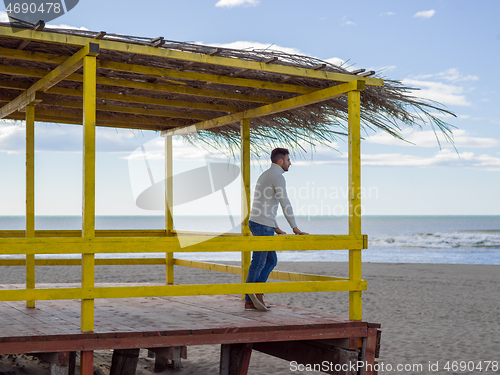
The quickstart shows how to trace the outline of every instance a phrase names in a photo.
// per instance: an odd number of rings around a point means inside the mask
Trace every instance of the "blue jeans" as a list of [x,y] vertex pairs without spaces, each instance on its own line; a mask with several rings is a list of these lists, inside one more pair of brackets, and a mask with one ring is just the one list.
[[[269,275],[276,265],[277,263],[277,256],[275,251],[253,251],[252,258],[246,282],[249,283],[262,282],[266,282]],[[275,228],[259,224],[249,220],[249,228],[253,235],[254,236],[273,236],[274,234]],[[252,302],[247,294],[245,297],[246,302]]]

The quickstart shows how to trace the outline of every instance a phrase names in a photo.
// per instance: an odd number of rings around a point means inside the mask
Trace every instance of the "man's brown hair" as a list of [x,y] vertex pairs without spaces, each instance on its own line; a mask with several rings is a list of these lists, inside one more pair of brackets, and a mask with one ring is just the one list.
[[286,155],[289,155],[289,151],[287,149],[283,148],[275,148],[271,153],[271,162],[277,164],[278,160],[280,159],[284,159]]

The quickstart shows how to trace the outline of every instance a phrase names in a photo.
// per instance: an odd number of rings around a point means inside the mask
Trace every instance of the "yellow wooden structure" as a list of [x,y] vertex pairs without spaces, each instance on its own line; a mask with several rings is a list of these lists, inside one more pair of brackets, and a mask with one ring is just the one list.
[[[26,231],[0,231],[0,254],[26,255],[26,260],[5,259],[0,261],[1,266],[26,266],[26,288],[19,290],[0,290],[0,301],[27,301],[27,307],[35,307],[36,300],[81,299],[81,331],[94,331],[94,300],[101,298],[127,298],[136,297],[342,291],[349,291],[349,319],[362,320],[362,292],[368,287],[361,274],[361,250],[367,248],[367,236],[361,234],[360,165],[360,93],[366,85],[383,86],[383,81],[379,79],[266,62],[259,62],[220,56],[216,53],[205,54],[131,43],[93,36],[81,36],[0,26],[0,55],[5,61],[56,64],[50,71],[12,63],[0,63],[0,74],[25,78],[25,82],[0,80],[1,96],[0,118],[26,119]],[[241,125],[242,217],[241,235],[222,235],[200,242],[201,233],[191,233],[192,246],[180,248],[170,209],[165,210],[165,230],[95,230],[95,126],[126,127],[159,130],[165,135],[166,177],[172,177],[172,136],[236,123]],[[294,109],[341,96],[347,96],[348,105],[349,183],[349,234],[329,235],[251,237],[248,226],[250,199],[250,123],[253,119]],[[34,121],[59,122],[84,125],[83,171],[83,226],[81,231],[67,230],[35,230],[34,189]],[[245,284],[251,251],[340,250],[349,250],[349,278],[323,276],[274,271],[270,277],[282,282]],[[94,283],[95,265],[122,265],[147,264],[164,264],[166,268],[165,286],[96,287]],[[82,267],[81,286],[77,288],[35,289],[35,266],[73,265]],[[198,268],[241,275],[242,283],[201,285],[174,285],[174,265]],[[241,109],[233,105],[149,97],[135,92],[125,95],[97,89],[98,85],[181,94],[252,102],[254,107]],[[175,252],[241,252],[241,267],[176,259]],[[240,78],[235,73],[243,71],[281,75],[317,80],[329,85],[319,89],[305,85],[271,82],[260,79]],[[196,88],[140,80],[126,79],[97,74],[97,70],[130,73],[152,77],[198,81],[206,84]],[[287,93],[282,101],[275,96],[253,95],[242,92],[211,90],[211,83]],[[150,253],[165,252],[165,258],[118,259],[96,259],[94,255],[105,253]],[[152,57],[184,64],[184,71],[134,63],[142,58]],[[49,101],[53,111],[42,106],[49,93],[81,98],[81,102],[68,100]],[[81,254],[81,259],[35,259],[35,254]],[[45,44],[75,51],[71,56],[40,52]],[[224,74],[210,74],[201,68],[197,73],[186,66],[224,67]],[[146,109],[134,104],[151,103],[166,107],[175,107],[178,111]],[[27,42],[40,46],[35,50],[13,49],[14,44]],[[166,202],[172,202],[172,185],[166,183]],[[104,51],[108,57],[120,54],[128,59],[98,59]],[[97,104],[95,100],[121,101],[122,105]],[[58,84],[69,81],[84,85],[79,89]],[[215,110],[212,117],[198,114],[197,109]],[[18,89],[16,97],[6,95]],[[186,124],[183,119],[198,121]],[[126,120],[125,114],[136,117]]]

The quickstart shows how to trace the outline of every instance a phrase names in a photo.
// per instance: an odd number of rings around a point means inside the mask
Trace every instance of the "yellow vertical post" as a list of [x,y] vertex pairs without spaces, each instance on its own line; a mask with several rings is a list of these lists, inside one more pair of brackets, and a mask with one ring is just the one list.
[[[34,157],[35,159],[34,140],[35,108],[32,104],[26,107],[26,238],[35,238],[35,207],[34,174]],[[35,289],[35,254],[26,254],[26,289]],[[35,299],[26,300],[26,307],[31,308],[35,308]]]
[[[96,110],[96,56],[85,56],[83,59],[83,68],[84,72],[83,83],[83,190],[83,227],[82,236],[90,240],[95,237],[95,132]],[[95,255],[91,253],[82,254],[82,288],[93,288],[95,275]],[[94,331],[94,299],[84,299],[81,303],[81,332]]]
[[[250,236],[249,224],[250,202],[250,125],[250,119],[243,119],[241,122],[241,174],[242,178],[241,199],[241,234],[244,236]],[[241,273],[242,283],[246,282],[247,275],[250,264],[251,256],[251,252],[241,252],[242,275]]]
[[[361,189],[361,171],[360,148],[360,91],[350,91],[348,94],[348,138],[349,156],[348,160],[349,166],[349,235],[361,236],[361,198],[360,193]],[[358,291],[349,291],[349,319],[354,320],[362,320],[362,292]],[[349,249],[349,280],[361,280],[361,249]]]
[[[166,236],[173,236],[173,153],[172,136],[166,136],[165,139],[165,209],[166,231]],[[170,285],[174,283],[174,252],[166,252],[166,283]]]

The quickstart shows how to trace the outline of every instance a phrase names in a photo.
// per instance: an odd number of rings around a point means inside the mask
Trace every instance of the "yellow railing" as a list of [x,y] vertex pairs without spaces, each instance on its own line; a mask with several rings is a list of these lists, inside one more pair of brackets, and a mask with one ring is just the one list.
[[[306,248],[310,250],[339,250],[353,248],[366,248],[367,236],[335,235],[284,236],[262,237],[223,235],[207,239],[206,235],[216,235],[208,232],[201,238],[198,233],[191,233],[196,236],[184,238],[184,240],[193,241],[193,245],[181,248],[177,237],[160,236],[166,231],[120,231],[104,231],[96,231],[95,238],[69,237],[69,235],[78,235],[81,231],[35,231],[34,238],[20,238],[26,231],[0,231],[0,254],[9,255],[21,255],[50,254],[56,255],[81,254],[83,259],[34,259],[34,266],[82,266],[82,279],[85,272],[95,273],[95,266],[106,265],[168,265],[168,258],[117,258],[95,259],[94,254],[127,253],[157,253],[170,249],[169,253],[241,251],[248,254],[252,251],[279,251],[302,250]],[[77,288],[21,289],[0,290],[0,301],[24,301],[74,299],[89,301],[99,298],[124,298],[170,296],[265,293],[316,292],[339,291],[360,292],[367,289],[366,281],[347,278],[278,271],[273,271],[269,277],[282,282],[248,284],[244,283],[223,284],[169,285],[152,286],[96,287],[94,283]],[[169,274],[173,276],[173,265],[195,268],[241,275],[244,267],[172,258],[172,268]],[[26,266],[29,260],[28,259],[0,259],[0,266]],[[83,308],[82,315],[82,330],[84,321],[93,331],[93,317]],[[94,261],[84,268],[84,255],[93,257]],[[155,232],[159,237],[150,237]],[[149,237],[138,237],[140,233]],[[109,237],[114,234],[121,237]],[[126,237],[127,234],[135,237]]]

